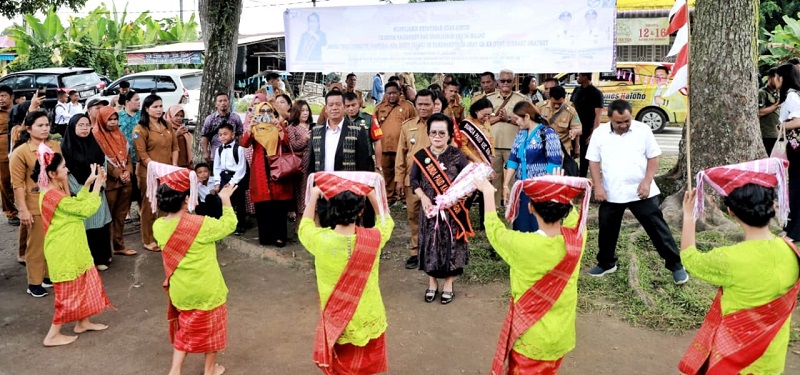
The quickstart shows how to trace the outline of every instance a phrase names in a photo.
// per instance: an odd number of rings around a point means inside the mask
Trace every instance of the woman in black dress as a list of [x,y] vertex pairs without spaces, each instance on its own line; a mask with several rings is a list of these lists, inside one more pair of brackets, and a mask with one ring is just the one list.
[[425,213],[432,206],[436,196],[445,192],[450,183],[468,163],[464,154],[457,148],[450,145],[454,132],[453,122],[448,116],[436,113],[427,120],[427,127],[431,145],[415,154],[410,177],[411,189],[421,200],[423,210],[420,211],[419,244],[420,268],[429,275],[429,286],[425,293],[425,302],[433,302],[439,289],[438,279],[444,279],[441,298],[442,305],[452,301],[454,297],[453,284],[457,276],[461,275],[469,259],[467,236],[472,232],[466,208],[462,202],[447,210],[442,211],[446,214],[428,218]]

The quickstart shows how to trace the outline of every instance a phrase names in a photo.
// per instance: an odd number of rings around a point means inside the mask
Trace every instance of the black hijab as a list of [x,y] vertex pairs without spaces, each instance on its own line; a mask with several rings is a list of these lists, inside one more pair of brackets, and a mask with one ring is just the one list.
[[105,155],[90,130],[88,137],[82,138],[76,135],[76,128],[78,121],[82,118],[90,118],[85,114],[75,114],[70,120],[64,137],[61,143],[61,150],[70,174],[72,174],[80,184],[84,184],[91,171],[90,164],[96,164],[103,166],[105,162]]

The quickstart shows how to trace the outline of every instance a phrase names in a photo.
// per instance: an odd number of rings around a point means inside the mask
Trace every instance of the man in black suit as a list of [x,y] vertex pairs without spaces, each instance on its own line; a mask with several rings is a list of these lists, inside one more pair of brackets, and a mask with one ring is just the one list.
[[[352,123],[345,117],[344,100],[343,93],[339,90],[332,90],[325,97],[325,111],[327,118],[325,122],[317,125],[312,129],[311,140],[307,169],[309,174],[322,171],[375,171],[375,162],[370,147],[371,140],[368,131],[363,127]],[[320,201],[317,206],[321,226],[331,226],[327,216],[327,201]],[[368,206],[364,211],[362,226],[367,227],[374,227],[374,213]]]

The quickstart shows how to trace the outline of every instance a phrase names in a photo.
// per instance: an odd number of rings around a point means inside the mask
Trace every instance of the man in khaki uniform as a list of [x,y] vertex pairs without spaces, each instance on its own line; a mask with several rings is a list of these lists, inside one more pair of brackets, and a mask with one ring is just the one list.
[[497,88],[497,84],[496,79],[494,73],[486,71],[480,75],[480,84],[482,91],[481,93],[475,95],[472,100],[473,103],[480,99],[485,97],[495,92]]
[[360,104],[360,108],[365,108],[366,106],[363,100],[363,93],[359,90],[356,89],[357,77],[355,73],[349,73],[346,77],[345,83],[346,85],[345,89],[345,93],[350,92],[354,93],[358,98]]
[[[503,176],[506,163],[509,158],[511,149],[519,129],[517,125],[513,123],[513,109],[516,104],[523,101],[527,101],[524,95],[518,93],[513,91],[514,79],[514,73],[509,70],[501,70],[499,77],[499,90],[486,96],[491,102],[495,112],[490,118],[490,122],[492,125],[492,134],[495,141],[495,157],[493,161],[492,166],[497,176]],[[491,181],[496,189],[495,196],[496,201],[502,202],[502,178],[499,177]]]
[[14,203],[14,195],[9,166],[9,142],[8,138],[9,128],[9,113],[12,106],[13,90],[8,86],[0,86],[0,201],[9,224],[16,226],[21,225],[17,215],[18,213]]
[[458,93],[458,84],[454,79],[445,83],[443,90],[445,97],[448,101],[448,105],[443,114],[456,118],[456,123],[460,123],[464,116],[464,112],[465,108],[462,103],[462,99]]
[[402,194],[401,191],[395,191],[395,165],[398,143],[403,123],[415,117],[416,111],[412,103],[400,98],[399,85],[395,82],[390,82],[385,85],[384,101],[378,104],[375,108],[375,117],[380,125],[383,136],[381,140],[383,154],[380,168],[386,182],[387,196],[390,205],[397,201]]
[[415,269],[419,267],[418,252],[419,212],[421,207],[421,203],[418,197],[410,189],[410,173],[413,163],[413,156],[422,149],[430,145],[427,128],[427,120],[433,112],[434,92],[424,89],[417,93],[415,105],[418,116],[403,123],[398,143],[395,164],[395,173],[396,191],[405,196],[407,208],[407,217],[411,234],[411,243],[410,256],[404,266],[408,269]]
[[555,130],[568,154],[567,156],[578,157],[574,151],[573,145],[573,141],[581,135],[582,129],[580,121],[577,113],[570,103],[566,102],[566,94],[565,89],[561,86],[555,86],[550,89],[550,99],[536,104],[537,108],[543,117],[550,123],[550,127]]

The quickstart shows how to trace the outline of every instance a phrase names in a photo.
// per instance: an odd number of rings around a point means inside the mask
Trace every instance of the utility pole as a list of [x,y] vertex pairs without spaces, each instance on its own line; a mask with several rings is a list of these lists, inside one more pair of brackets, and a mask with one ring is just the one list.
[[312,0],[313,7],[316,7],[316,1],[318,0]]
[[181,22],[182,24],[184,19],[183,16],[183,0],[179,0],[180,7],[180,11],[179,18]]

